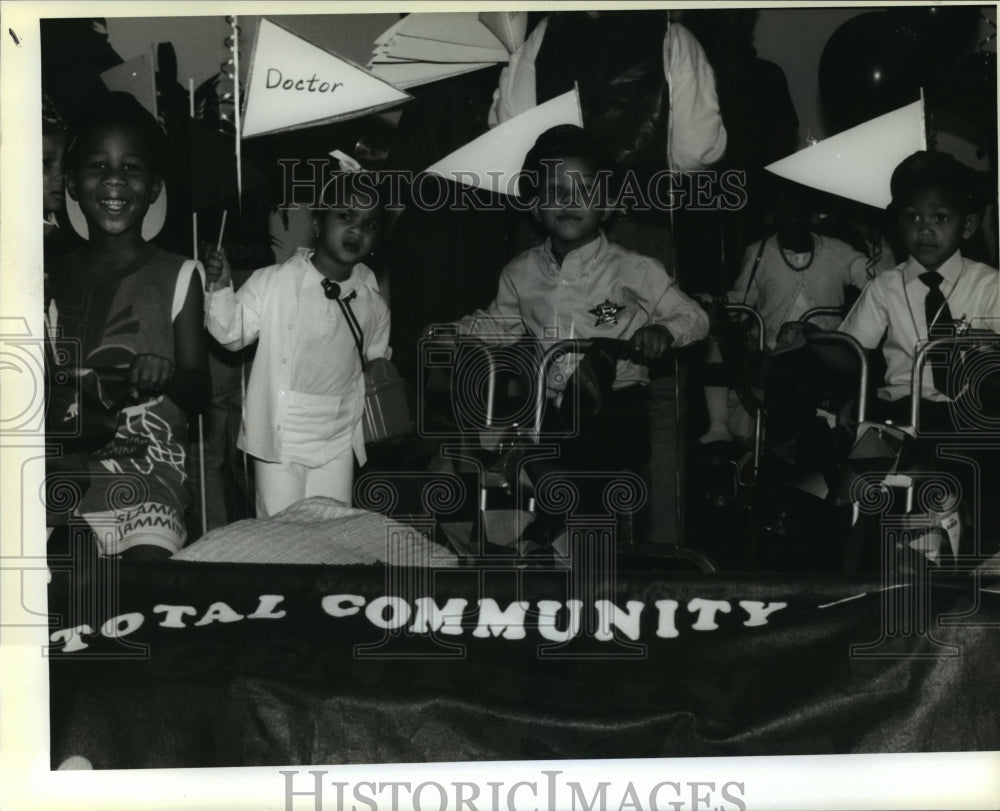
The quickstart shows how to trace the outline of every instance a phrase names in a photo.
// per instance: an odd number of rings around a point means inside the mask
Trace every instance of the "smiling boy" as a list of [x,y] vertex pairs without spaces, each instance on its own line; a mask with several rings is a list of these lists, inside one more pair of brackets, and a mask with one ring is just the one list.
[[[101,554],[164,558],[179,550],[186,540],[185,512],[190,500],[186,487],[186,443],[189,415],[201,411],[208,399],[209,384],[202,314],[203,287],[196,264],[151,243],[165,212],[153,209],[163,190],[166,139],[155,118],[128,93],[110,92],[93,100],[78,118],[66,154],[66,186],[69,210],[78,212],[77,226],[88,241],[50,264],[50,287],[54,303],[49,322],[75,350],[61,363],[79,368],[84,386],[95,385],[98,396],[86,396],[87,388],[69,387],[67,407],[52,419],[72,420],[74,414],[114,414],[116,432],[109,439],[100,431],[88,437],[86,418],[80,425],[83,451],[77,461],[87,475],[87,487],[76,509],[92,528]],[[116,380],[128,381],[130,399],[112,398]],[[121,488],[135,493],[122,498]]]

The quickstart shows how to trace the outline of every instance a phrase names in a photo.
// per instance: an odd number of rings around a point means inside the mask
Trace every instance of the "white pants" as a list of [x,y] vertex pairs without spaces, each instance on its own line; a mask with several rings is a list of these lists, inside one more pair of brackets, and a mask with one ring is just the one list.
[[271,517],[304,498],[322,496],[337,499],[349,506],[352,500],[354,451],[349,447],[346,451],[321,467],[310,467],[294,462],[267,462],[255,458],[257,518]]

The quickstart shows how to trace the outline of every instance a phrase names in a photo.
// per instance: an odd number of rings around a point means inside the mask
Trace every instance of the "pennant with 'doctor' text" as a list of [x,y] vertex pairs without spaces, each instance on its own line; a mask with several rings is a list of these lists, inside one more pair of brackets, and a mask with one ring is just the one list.
[[412,97],[352,62],[304,39],[268,18],[260,18],[249,70],[244,106],[242,133],[244,138],[296,129],[353,118],[380,111],[411,99]]

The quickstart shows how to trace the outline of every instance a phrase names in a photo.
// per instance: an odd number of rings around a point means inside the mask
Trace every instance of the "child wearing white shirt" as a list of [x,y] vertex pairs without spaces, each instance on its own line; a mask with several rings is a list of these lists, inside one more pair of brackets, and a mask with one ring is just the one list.
[[[579,126],[561,125],[542,133],[526,157],[520,180],[523,198],[531,201],[531,213],[546,235],[546,241],[514,258],[502,271],[495,300],[456,324],[459,333],[476,335],[494,344],[529,336],[544,344],[561,339],[614,339],[627,343],[629,358],[616,360],[605,355],[597,345],[584,354],[570,353],[549,368],[543,430],[563,435],[557,460],[528,463],[527,472],[537,483],[545,473],[561,474],[565,471],[613,471],[644,462],[650,451],[646,364],[658,360],[672,348],[680,349],[706,337],[709,321],[703,309],[681,291],[659,262],[611,243],[601,228],[611,216],[606,197],[612,163],[604,147]],[[541,544],[551,543],[564,529],[565,515],[546,515],[539,506],[538,517],[522,536]],[[575,389],[579,399],[561,397],[566,388]]]
[[[962,321],[974,330],[1000,332],[1000,271],[962,256],[961,248],[979,227],[983,207],[975,173],[948,154],[924,151],[912,154],[897,166],[892,175],[890,213],[895,216],[909,259],[870,282],[839,328],[871,351],[881,343],[886,366],[884,384],[868,407],[868,420],[911,425],[913,359],[922,342],[955,334]],[[919,434],[911,454],[911,468],[950,476],[954,484],[942,486],[938,509],[939,535],[948,534],[952,553],[995,553],[1000,521],[996,494],[1000,473],[994,454],[976,454],[975,467],[941,453],[933,433],[961,431],[964,453],[974,452],[991,420],[998,409],[995,361],[972,374],[963,373],[959,352],[929,352],[917,392],[920,399]],[[932,561],[946,546],[938,546],[932,531],[918,546]]]
[[[909,257],[906,262],[882,274],[866,288],[839,329],[853,336],[867,349],[873,349],[885,338],[882,350],[887,366],[884,384],[870,410],[872,419],[889,419],[902,424],[909,424],[912,371],[917,342],[954,331],[954,322],[965,319],[973,328],[998,331],[998,270],[962,257],[961,245],[976,231],[981,218],[974,172],[945,153],[916,152],[900,164],[893,173],[891,212],[895,214]],[[956,365],[944,370],[930,358],[925,366],[920,390],[924,414],[929,427],[949,430],[955,410],[951,402],[963,394],[954,390]]]
[[365,390],[361,353],[369,360],[388,355],[390,315],[372,272],[363,262],[372,252],[386,221],[385,207],[369,177],[362,172],[338,174],[327,187],[326,204],[314,217],[315,250],[300,249],[284,263],[260,269],[234,294],[224,254],[213,250],[205,262],[210,291],[206,301],[208,331],[226,348],[234,351],[257,340],[259,344],[247,390],[239,447],[254,458],[258,517],[271,516],[307,496],[329,496],[350,505],[355,456],[360,464],[366,463],[362,424]]

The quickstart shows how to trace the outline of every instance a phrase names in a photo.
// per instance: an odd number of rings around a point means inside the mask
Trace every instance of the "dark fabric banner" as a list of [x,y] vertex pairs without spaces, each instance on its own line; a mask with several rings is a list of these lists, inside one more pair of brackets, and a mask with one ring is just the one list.
[[97,768],[130,768],[630,757],[813,754],[1000,749],[996,670],[1000,655],[1000,592],[971,575],[939,574],[891,584],[853,579],[742,580],[730,577],[623,572],[590,581],[578,572],[505,568],[449,570],[172,563],[55,569],[50,589],[52,761],[82,754]]

